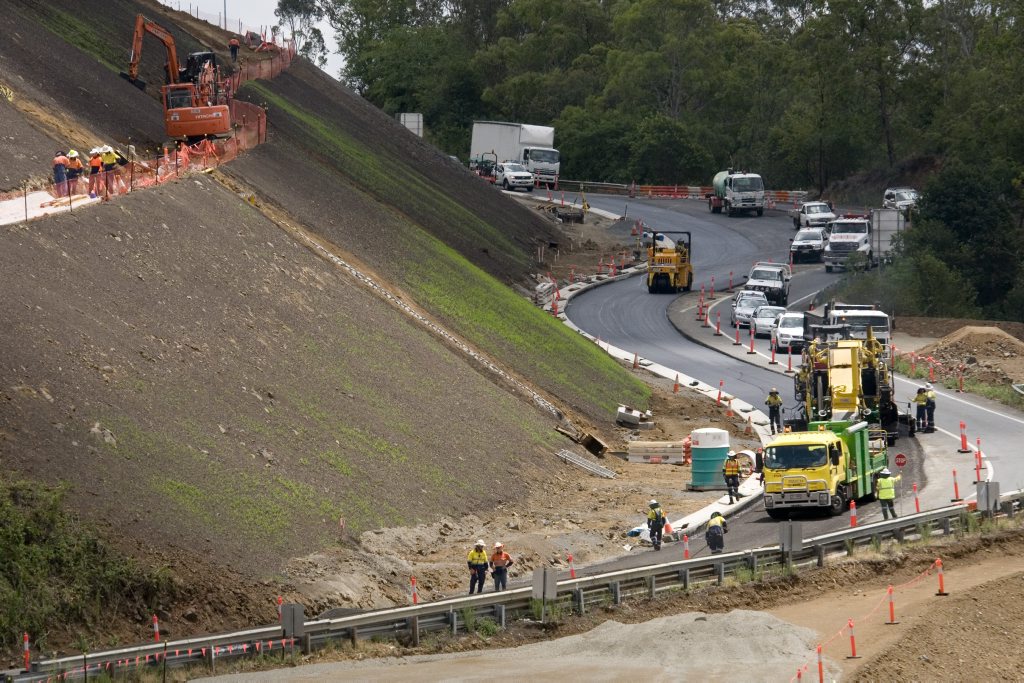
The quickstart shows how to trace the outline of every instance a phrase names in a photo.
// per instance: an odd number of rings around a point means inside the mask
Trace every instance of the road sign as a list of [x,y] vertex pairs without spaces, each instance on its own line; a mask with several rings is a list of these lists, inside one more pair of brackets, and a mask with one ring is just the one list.
[[895,456],[895,462],[896,466],[902,468],[907,464],[907,458],[905,454],[901,453],[897,453]]

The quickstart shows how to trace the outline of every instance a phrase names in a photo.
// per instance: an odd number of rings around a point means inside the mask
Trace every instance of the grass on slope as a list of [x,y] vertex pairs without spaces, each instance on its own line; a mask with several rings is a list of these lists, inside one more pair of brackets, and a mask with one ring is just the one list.
[[105,66],[113,71],[118,72],[125,67],[123,55],[116,42],[109,37],[102,36],[96,27],[91,26],[77,16],[45,4],[37,4],[33,8],[35,14],[33,18],[61,39],[77,47],[86,53],[94,57]]
[[102,543],[92,531],[83,527],[62,509],[64,491],[29,483],[2,481],[0,485],[0,638],[2,649],[13,651],[20,645],[22,632],[28,632],[37,651],[47,647],[46,634],[53,625],[62,624],[69,629],[98,624],[117,614],[143,606],[152,607],[173,590],[169,575],[162,572],[146,573],[129,560],[118,556]]
[[[390,253],[396,258],[405,258],[402,286],[425,308],[445,320],[451,328],[481,350],[507,364],[568,403],[612,414],[619,403],[647,405],[650,390],[594,345],[538,309],[405,216],[395,216],[406,232],[402,239],[403,249]],[[271,91],[264,84],[254,83],[245,86],[254,89],[279,117],[283,114],[298,120],[311,138],[302,141],[336,163],[334,170],[347,176],[355,186],[391,206],[416,202],[432,215],[440,215],[507,254],[523,254],[501,233],[412,171],[404,161],[386,158],[362,145],[339,125],[323,119]]]

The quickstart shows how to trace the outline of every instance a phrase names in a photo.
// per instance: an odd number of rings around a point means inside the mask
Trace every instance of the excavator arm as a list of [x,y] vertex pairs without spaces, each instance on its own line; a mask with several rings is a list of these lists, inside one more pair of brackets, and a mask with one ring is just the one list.
[[176,52],[175,42],[172,35],[165,29],[157,24],[145,18],[143,14],[138,14],[135,23],[130,60],[127,72],[121,72],[121,76],[141,89],[145,89],[146,83],[138,78],[139,64],[141,57],[144,35],[148,33],[154,36],[164,44],[167,55],[167,61],[165,67],[167,71],[167,84],[173,84],[178,83],[180,70]]

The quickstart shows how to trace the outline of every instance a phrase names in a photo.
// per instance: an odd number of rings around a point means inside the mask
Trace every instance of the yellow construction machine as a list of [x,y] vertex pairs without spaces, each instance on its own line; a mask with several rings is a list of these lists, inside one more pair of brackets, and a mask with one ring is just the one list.
[[[677,293],[681,291],[690,291],[693,280],[693,268],[691,258],[691,233],[687,231],[651,231],[650,242],[647,249],[647,287],[649,293]],[[678,235],[683,237],[673,240],[666,235]]]

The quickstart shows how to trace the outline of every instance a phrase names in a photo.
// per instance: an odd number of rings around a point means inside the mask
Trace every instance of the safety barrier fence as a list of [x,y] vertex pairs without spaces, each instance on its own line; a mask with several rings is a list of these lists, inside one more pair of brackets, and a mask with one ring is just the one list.
[[[94,175],[83,175],[76,180],[59,183],[51,181],[28,183],[19,191],[0,193],[0,225],[27,221],[58,212],[73,211],[78,208],[137,190],[152,187],[181,177],[191,172],[201,172],[218,166],[237,157],[242,151],[250,149],[266,141],[267,128],[266,113],[259,105],[231,98],[230,104],[234,135],[228,139],[204,140],[192,145],[180,144],[177,149],[164,149],[151,158],[129,152],[123,164]],[[231,77],[232,93],[248,80],[275,77],[289,66],[294,56],[294,47],[291,43],[271,57],[243,65]],[[90,172],[87,165],[83,172]]]
[[[557,183],[560,190],[588,192],[644,198],[659,199],[691,199],[704,200],[715,191],[711,186],[663,185],[649,185],[606,183],[563,179],[559,178]],[[767,190],[765,196],[767,208],[784,208],[797,207],[807,198],[808,192],[792,190],[781,191]]]
[[[77,680],[100,674],[116,677],[169,668],[204,664],[212,670],[218,662],[258,656],[283,656],[307,652],[329,645],[383,637],[399,638],[416,645],[422,633],[444,631],[456,634],[482,619],[490,619],[503,628],[511,618],[536,615],[537,604],[532,587],[521,587],[498,593],[477,594],[333,618],[317,618],[291,626],[271,625],[229,633],[138,645],[107,651],[31,661],[26,670],[3,672],[7,682]],[[991,510],[978,510],[963,503],[804,539],[797,547],[770,546],[694,559],[683,559],[682,543],[669,545],[660,557],[677,555],[681,558],[649,566],[557,580],[555,596],[548,601],[559,610],[581,614],[592,608],[621,603],[628,598],[655,598],[658,594],[692,587],[722,585],[728,577],[743,573],[747,578],[765,569],[824,567],[830,556],[854,554],[856,548],[872,546],[889,539],[899,543],[931,537],[934,532],[948,535],[965,532],[977,523],[970,518],[1000,512],[1010,517],[1022,511],[1024,490],[1002,495]]]

